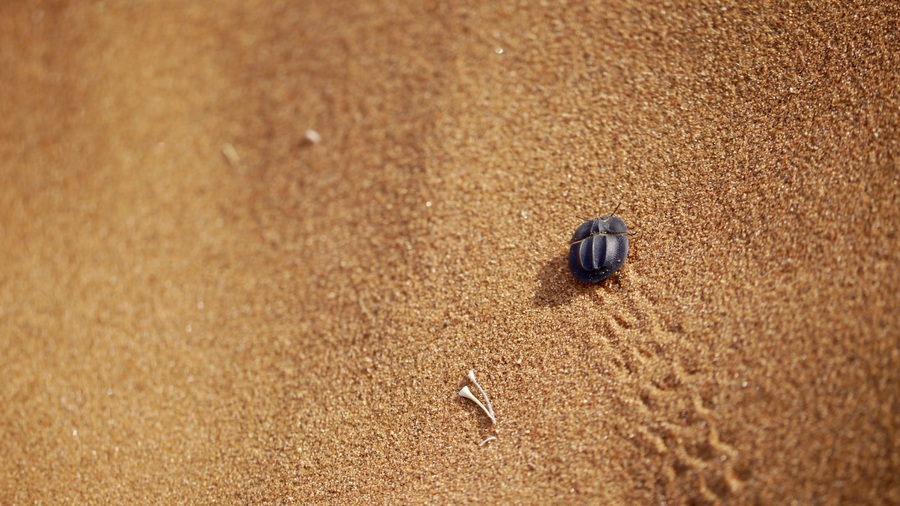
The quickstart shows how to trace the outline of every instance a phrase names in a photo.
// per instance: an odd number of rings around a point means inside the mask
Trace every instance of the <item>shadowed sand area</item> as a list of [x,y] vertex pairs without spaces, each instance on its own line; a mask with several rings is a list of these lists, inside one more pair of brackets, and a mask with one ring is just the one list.
[[[900,9],[895,2],[752,3],[538,2],[238,2],[22,0],[0,6],[0,504],[402,504],[777,504],[900,503],[900,170],[897,165],[900,118]],[[633,236],[629,258],[619,274],[596,286],[576,282],[566,266],[567,241],[581,220],[608,213],[617,205]],[[471,368],[492,398],[498,425],[457,394]],[[310,128],[322,135],[319,144],[304,139]]]

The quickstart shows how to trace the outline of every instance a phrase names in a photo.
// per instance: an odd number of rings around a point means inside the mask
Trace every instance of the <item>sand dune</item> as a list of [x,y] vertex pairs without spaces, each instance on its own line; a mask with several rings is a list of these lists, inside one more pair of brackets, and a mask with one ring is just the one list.
[[[900,367],[900,171],[898,167],[900,9],[892,2],[796,4],[386,2],[70,2],[33,0],[0,5],[0,435],[0,503],[449,504],[777,504],[900,503]],[[567,267],[568,240],[582,219],[607,214],[620,203],[618,214],[634,233],[627,262],[618,274],[597,286],[576,282]],[[471,369],[491,398],[498,424],[457,394]]]

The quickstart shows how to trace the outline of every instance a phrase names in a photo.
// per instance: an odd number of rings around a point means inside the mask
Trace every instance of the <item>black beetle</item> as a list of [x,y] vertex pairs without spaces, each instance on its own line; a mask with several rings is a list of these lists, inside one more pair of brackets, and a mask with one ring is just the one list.
[[569,266],[574,276],[581,281],[591,283],[598,283],[613,275],[624,263],[628,253],[629,243],[628,235],[631,235],[622,219],[614,216],[618,207],[607,217],[601,217],[586,221],[577,228],[570,241]]

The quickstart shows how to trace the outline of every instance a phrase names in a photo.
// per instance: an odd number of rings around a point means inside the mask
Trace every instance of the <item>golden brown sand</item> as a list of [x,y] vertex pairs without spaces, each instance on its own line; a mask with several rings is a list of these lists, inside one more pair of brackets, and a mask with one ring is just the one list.
[[[0,3],[0,504],[259,503],[787,504],[900,503],[900,171],[897,166],[900,119],[900,8],[896,2],[724,3],[432,2],[51,1],[26,0]],[[595,287],[576,282],[566,266],[567,240],[582,218],[608,213],[615,205],[636,236],[621,274]],[[472,368],[491,397],[499,425],[457,394]],[[319,144],[304,139],[308,128],[322,135]]]

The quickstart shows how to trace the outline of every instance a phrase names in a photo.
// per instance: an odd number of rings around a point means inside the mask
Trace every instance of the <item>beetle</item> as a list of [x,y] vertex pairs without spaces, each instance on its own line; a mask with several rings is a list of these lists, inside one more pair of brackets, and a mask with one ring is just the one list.
[[572,273],[578,280],[589,283],[598,283],[608,278],[621,268],[627,257],[629,246],[629,232],[623,220],[614,216],[619,206],[608,216],[587,220],[577,228],[570,241],[569,264]]

